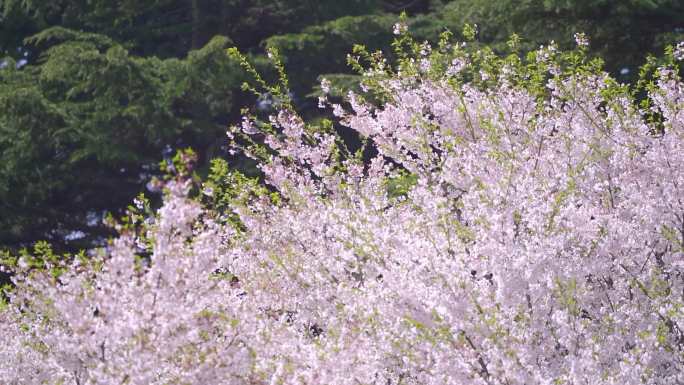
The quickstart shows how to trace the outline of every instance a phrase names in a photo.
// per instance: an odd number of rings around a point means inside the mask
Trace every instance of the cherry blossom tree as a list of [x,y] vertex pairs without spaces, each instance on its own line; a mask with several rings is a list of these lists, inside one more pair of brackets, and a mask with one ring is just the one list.
[[[9,384],[674,384],[684,383],[684,87],[678,73],[679,48],[668,51],[668,61],[635,88],[617,83],[584,55],[589,40],[578,34],[576,51],[561,53],[551,44],[527,55],[498,56],[471,41],[457,42],[445,35],[436,48],[412,41],[405,27],[396,26],[395,67],[379,54],[356,49],[349,62],[363,71],[362,93],[351,93],[342,105],[322,95],[320,105],[333,111],[342,127],[358,133],[366,150],[350,151],[328,123],[308,125],[286,102],[265,122],[249,116],[228,134],[237,149],[261,161],[265,187],[231,173],[227,180],[244,182],[222,198],[226,209],[201,204],[221,193],[220,181],[206,181],[199,198],[190,198],[191,182],[180,177],[167,183],[164,206],[155,214],[131,216],[137,225],[122,230],[121,236],[89,258],[75,258],[56,275],[51,266],[38,269],[24,256],[15,268],[15,288],[0,314],[0,379]],[[335,85],[323,80],[321,88],[325,93]]]

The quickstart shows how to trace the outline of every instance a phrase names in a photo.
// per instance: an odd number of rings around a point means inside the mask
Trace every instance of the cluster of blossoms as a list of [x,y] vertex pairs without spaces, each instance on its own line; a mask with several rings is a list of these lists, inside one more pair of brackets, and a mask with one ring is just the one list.
[[268,159],[261,167],[265,180],[278,197],[246,193],[229,205],[239,227],[188,197],[188,182],[170,182],[164,204],[147,227],[142,247],[139,232],[124,233],[96,258],[78,259],[59,277],[40,270],[18,267],[10,303],[0,313],[0,382],[11,384],[501,384],[682,384],[684,378],[684,85],[672,69],[661,70],[649,92],[650,104],[637,107],[630,91],[597,70],[545,71],[541,89],[531,87],[520,66],[481,76],[468,55],[440,58],[437,48],[430,56],[432,70],[425,71],[423,62],[413,73],[407,60],[400,76],[389,74],[368,85],[383,103],[369,104],[361,95],[349,94],[349,108],[334,107],[341,124],[357,132],[377,153],[369,160],[340,156],[339,141],[331,131],[315,131],[287,107],[264,123],[245,119],[243,135],[262,137]]

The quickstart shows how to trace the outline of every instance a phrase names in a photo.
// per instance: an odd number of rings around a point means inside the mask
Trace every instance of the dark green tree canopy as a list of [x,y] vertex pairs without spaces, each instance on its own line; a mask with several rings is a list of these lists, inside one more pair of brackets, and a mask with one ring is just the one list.
[[[45,238],[61,248],[72,249],[88,246],[108,232],[101,224],[102,212],[123,209],[158,170],[157,164],[179,147],[193,147],[200,155],[200,166],[208,169],[208,160],[222,154],[227,125],[239,118],[241,107],[253,104],[255,100],[241,91],[240,85],[246,79],[241,69],[224,53],[226,48],[237,45],[241,50],[263,55],[263,40],[275,34],[293,32],[338,18],[376,13],[402,4],[372,0],[333,1],[265,0],[145,0],[141,1],[61,0],[50,2],[27,0],[0,0],[0,52],[4,57],[0,71],[0,206],[0,246],[17,248]],[[302,90],[312,87],[307,84],[294,87]]]
[[239,120],[243,106],[255,111],[269,106],[240,90],[242,82],[250,79],[224,51],[234,45],[247,54],[267,78],[277,76],[265,64],[264,48],[277,48],[283,58],[294,98],[303,114],[316,117],[316,85],[321,74],[334,81],[340,91],[349,88],[356,80],[345,58],[355,44],[364,44],[371,50],[388,47],[392,40],[392,27],[403,10],[411,16],[406,20],[415,38],[435,42],[444,30],[461,31],[465,23],[478,24],[478,41],[502,48],[513,32],[521,36],[521,52],[555,40],[562,47],[572,46],[574,32],[585,32],[591,39],[590,54],[604,58],[607,68],[624,81],[632,81],[646,53],[659,54],[665,45],[684,39],[684,3],[678,0],[165,0],[52,0],[0,0],[0,233],[0,248],[19,248],[44,238],[67,250],[88,247],[108,233],[101,223],[102,212],[121,210],[143,189],[162,161],[178,148],[193,147],[199,155],[198,170],[207,171],[212,158],[223,155],[226,126]]
[[201,50],[193,51],[184,59],[132,56],[125,48],[103,35],[86,34],[55,27],[33,37],[30,42],[47,46],[38,65],[29,64],[17,70],[11,61],[0,73],[0,107],[5,113],[0,116],[0,180],[0,200],[3,204],[0,224],[3,230],[0,241],[7,244],[31,242],[36,233],[48,235],[56,242],[88,221],[86,217],[100,216],[103,210],[125,205],[151,175],[166,146],[192,146],[209,151],[223,131],[232,107],[231,97],[240,79],[240,72],[224,53],[231,43],[226,37],[216,37]]

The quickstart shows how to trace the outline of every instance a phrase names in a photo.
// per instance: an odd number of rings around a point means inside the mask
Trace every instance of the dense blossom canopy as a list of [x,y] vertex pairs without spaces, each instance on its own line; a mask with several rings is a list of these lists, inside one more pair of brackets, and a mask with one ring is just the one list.
[[374,95],[349,94],[348,107],[329,103],[342,125],[359,133],[378,153],[368,160],[343,155],[340,142],[330,130],[314,130],[287,106],[265,123],[247,117],[234,137],[251,136],[268,149],[261,170],[274,194],[242,193],[221,216],[188,196],[190,182],[170,181],[163,207],[138,231],[125,232],[93,260],[78,259],[57,277],[20,262],[10,303],[0,313],[0,378],[4,383],[145,384],[683,384],[684,380],[684,90],[673,62],[657,70],[645,104],[637,104],[631,91],[582,61],[576,51],[562,64],[553,46],[541,48],[527,64],[510,57],[490,69],[460,45],[443,45],[439,52],[424,44],[393,73],[377,55],[364,84]]

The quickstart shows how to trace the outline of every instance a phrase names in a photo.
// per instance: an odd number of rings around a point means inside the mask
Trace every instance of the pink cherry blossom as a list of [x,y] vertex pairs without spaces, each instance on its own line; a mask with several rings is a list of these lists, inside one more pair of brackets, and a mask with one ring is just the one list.
[[[244,229],[220,221],[217,214],[188,197],[189,182],[170,182],[163,206],[143,234],[124,233],[89,261],[76,261],[58,278],[20,266],[9,305],[0,314],[0,379],[7,384],[513,384],[684,384],[684,86],[674,70],[663,67],[650,94],[651,110],[641,109],[627,90],[615,90],[607,73],[551,71],[544,97],[514,82],[516,69],[509,66],[501,77],[487,72],[487,86],[452,80],[475,64],[453,57],[442,75],[394,75],[377,83],[388,99],[375,106],[350,93],[348,110],[332,105],[341,123],[370,142],[378,151],[367,163],[351,157],[336,163],[334,135],[310,132],[302,118],[287,109],[273,116],[265,144],[271,148],[271,159],[260,166],[267,182],[280,196],[278,203],[261,196],[232,203]],[[408,172],[415,180],[399,193],[390,193],[390,185],[404,181]],[[245,118],[242,134],[256,134],[258,125]],[[141,236],[150,246],[150,255],[139,255]],[[556,49],[546,48],[539,66],[552,59]]]

